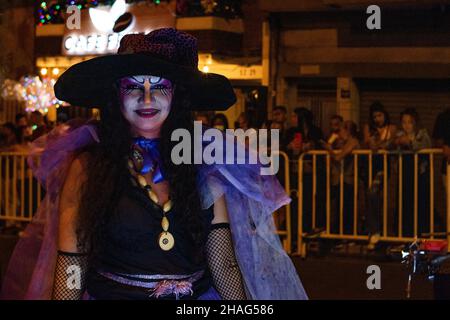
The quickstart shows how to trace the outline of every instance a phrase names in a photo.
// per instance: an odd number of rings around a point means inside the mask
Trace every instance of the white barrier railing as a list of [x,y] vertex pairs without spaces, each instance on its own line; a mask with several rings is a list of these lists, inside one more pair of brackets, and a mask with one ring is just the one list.
[[[291,252],[292,240],[291,213],[291,202],[285,206],[274,212],[275,225],[277,229],[277,233],[280,237],[282,241],[284,249],[289,253]],[[279,154],[280,164],[280,169],[279,176],[283,177],[282,185],[288,195],[291,191],[290,180],[289,159],[286,153],[279,151],[275,154]]]
[[34,213],[40,203],[42,194],[41,186],[33,176],[31,170],[28,166],[26,160],[28,155],[24,153],[12,152],[2,152],[0,155],[0,219],[12,221],[31,221]]
[[[284,152],[279,152],[283,170],[280,174],[284,178],[283,185],[288,195],[297,190],[298,200],[298,213],[294,212],[298,219],[298,225],[297,230],[292,230],[292,203],[275,212],[275,219],[284,223],[277,223],[277,233],[282,237],[285,250],[291,254],[292,236],[297,233],[297,254],[305,255],[305,244],[304,239],[306,235],[303,229],[305,218],[304,204],[306,200],[303,196],[304,186],[305,163],[309,163],[309,173],[312,177],[311,186],[311,225],[314,229],[318,223],[317,215],[318,173],[325,174],[324,196],[325,208],[325,230],[318,235],[323,238],[340,239],[366,240],[369,236],[358,231],[358,225],[362,213],[359,198],[359,193],[366,188],[359,188],[361,183],[359,163],[362,157],[367,157],[367,188],[372,187],[374,180],[373,173],[373,160],[375,156],[382,157],[383,170],[382,181],[382,225],[380,229],[380,241],[405,242],[413,241],[419,232],[418,218],[419,166],[419,156],[427,154],[429,161],[429,212],[434,213],[435,206],[435,173],[434,166],[436,156],[443,152],[439,149],[426,149],[413,154],[404,152],[386,151],[373,152],[369,150],[356,150],[349,156],[353,158],[353,206],[352,210],[353,222],[351,233],[344,233],[344,160],[340,160],[339,185],[339,219],[338,232],[332,232],[331,187],[331,155],[326,151],[311,151],[300,156],[297,164],[298,172],[294,172],[298,179],[298,189],[294,190],[291,185],[292,162]],[[12,152],[2,152],[0,156],[0,219],[14,221],[30,221],[42,198],[43,191],[40,185],[34,177],[26,162],[27,154]],[[404,226],[403,211],[404,195],[403,188],[404,157],[408,154],[413,156],[414,169],[413,214],[413,235],[406,237],[403,231]],[[388,184],[388,164],[394,156],[397,160],[398,169],[397,194],[398,229],[395,235],[388,235],[389,224],[393,222],[388,220],[388,197],[389,193]],[[446,198],[446,237],[450,245],[450,191],[447,187]],[[436,238],[434,214],[428,217],[430,226],[429,238]],[[318,157],[324,158],[325,168],[318,168]],[[447,186],[450,186],[450,175],[447,175]],[[312,160],[305,160],[308,155]]]
[[[387,151],[355,150],[347,157],[352,157],[353,169],[349,176],[353,175],[353,224],[351,233],[344,233],[344,195],[345,191],[344,182],[345,169],[344,159],[339,162],[339,221],[338,232],[331,231],[331,190],[330,179],[332,170],[331,165],[332,158],[329,152],[320,150],[310,151],[301,155],[298,162],[298,208],[297,253],[303,256],[307,253],[304,241],[306,234],[302,228],[306,217],[304,208],[305,202],[304,194],[305,162],[310,164],[309,173],[312,179],[311,188],[311,226],[313,230],[317,225],[317,216],[318,156],[325,159],[325,213],[326,217],[324,230],[320,233],[319,237],[324,238],[358,240],[368,240],[368,234],[362,234],[358,230],[358,224],[361,213],[358,193],[361,189],[360,184],[359,161],[362,156],[368,157],[367,166],[367,189],[372,189],[375,177],[377,184],[382,184],[382,215],[380,233],[380,241],[403,242],[410,242],[419,236],[418,218],[419,214],[419,184],[424,182],[419,182],[419,157],[426,156],[429,162],[428,181],[429,185],[424,189],[429,189],[429,195],[420,195],[424,198],[429,197],[429,234],[424,236],[432,239],[436,237],[434,216],[435,208],[435,183],[434,174],[435,156],[442,153],[442,149],[425,149],[417,152]],[[413,186],[413,235],[405,236],[403,231],[405,226],[403,207],[405,193],[404,178],[404,160],[407,155],[412,156],[414,168]],[[441,234],[446,238],[450,248],[450,190],[447,186],[446,199],[446,221],[446,232]],[[393,209],[397,214],[398,229],[395,235],[389,234],[388,229],[396,221],[389,221],[388,213],[392,213]],[[376,156],[378,161],[382,158],[382,173],[374,177],[374,160]],[[388,202],[394,191],[397,191],[397,206],[388,212]],[[393,159],[397,159],[398,169],[398,177],[390,175],[389,168],[395,167]],[[388,179],[398,178],[396,190],[389,190]],[[450,166],[449,164],[446,171],[449,172]],[[312,159],[306,160],[306,156]]]

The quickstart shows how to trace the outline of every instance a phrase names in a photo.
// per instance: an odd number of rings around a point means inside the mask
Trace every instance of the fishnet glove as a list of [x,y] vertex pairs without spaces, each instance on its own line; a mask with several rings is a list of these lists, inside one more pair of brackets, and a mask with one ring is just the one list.
[[246,300],[245,291],[241,273],[235,257],[229,224],[225,223],[212,225],[206,245],[206,250],[208,262],[208,265],[212,275],[214,286],[224,300]]
[[54,300],[79,300],[81,299],[85,289],[87,265],[87,254],[71,253],[60,251],[58,251],[55,273],[52,298]]

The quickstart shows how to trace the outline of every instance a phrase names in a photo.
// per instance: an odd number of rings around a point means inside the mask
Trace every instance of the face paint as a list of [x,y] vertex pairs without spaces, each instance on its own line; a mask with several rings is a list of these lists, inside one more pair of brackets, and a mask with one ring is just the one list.
[[158,137],[162,125],[170,112],[173,93],[173,87],[171,81],[165,78],[147,75],[126,77],[119,80],[121,108],[122,113],[130,124],[132,130],[135,135],[141,135],[148,138]]

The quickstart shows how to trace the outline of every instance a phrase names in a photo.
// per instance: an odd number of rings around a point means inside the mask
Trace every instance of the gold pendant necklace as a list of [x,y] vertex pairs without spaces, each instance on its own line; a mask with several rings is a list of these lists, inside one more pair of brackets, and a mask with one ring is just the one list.
[[[162,206],[162,210],[163,216],[161,222],[162,231],[158,238],[158,243],[161,249],[165,251],[171,250],[174,246],[175,240],[172,234],[168,231],[169,227],[169,221],[166,215],[172,208],[172,202],[170,199]],[[135,159],[138,161],[143,157],[138,155],[139,152],[133,149],[133,160],[130,159],[128,161],[128,165],[130,172],[135,179],[139,186],[146,190],[148,196],[155,204],[159,206],[158,201],[159,201],[158,197],[151,187],[147,182],[144,176],[138,173],[135,168],[140,168],[137,166],[135,166],[135,161],[132,161]]]

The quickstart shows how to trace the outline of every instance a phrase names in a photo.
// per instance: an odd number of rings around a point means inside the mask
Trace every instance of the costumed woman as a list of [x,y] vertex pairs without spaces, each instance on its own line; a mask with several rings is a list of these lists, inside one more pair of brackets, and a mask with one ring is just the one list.
[[55,86],[55,94],[59,99],[79,106],[100,108],[100,120],[62,125],[34,142],[34,151],[28,159],[35,175],[47,190],[46,196],[13,253],[2,290],[2,298],[13,299],[302,299],[307,298],[292,262],[283,249],[274,228],[272,212],[290,201],[274,176],[261,176],[259,165],[241,164],[175,164],[170,157],[176,142],[171,139],[173,131],[180,128],[193,132],[192,110],[225,110],[236,102],[236,98],[228,79],[218,74],[204,74],[198,70],[197,40],[190,35],[172,28],[156,29],[147,35],[137,34],[123,36],[117,54],[99,57],[74,65],[61,75]]

